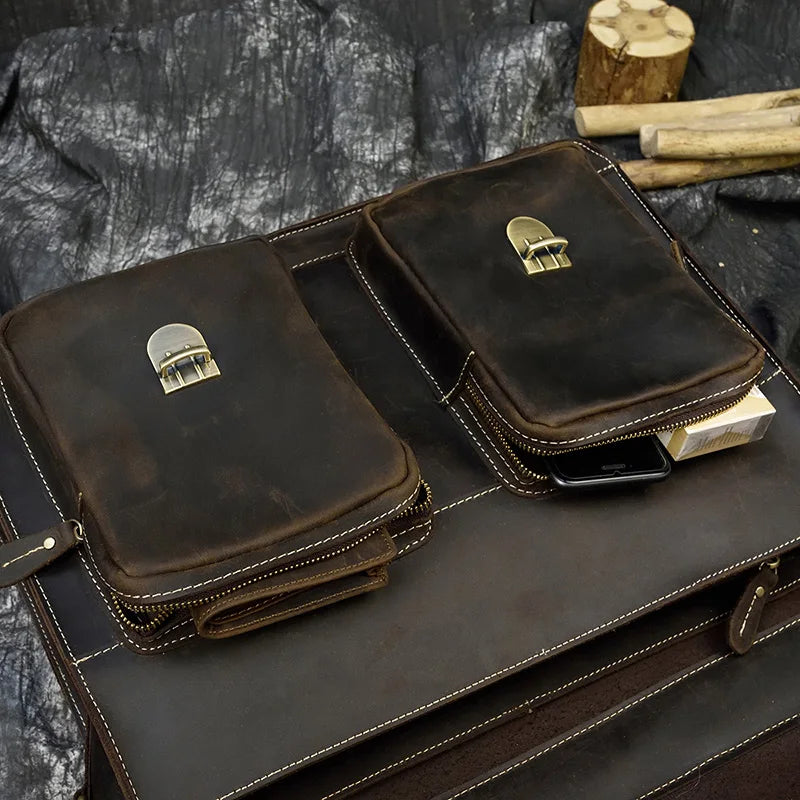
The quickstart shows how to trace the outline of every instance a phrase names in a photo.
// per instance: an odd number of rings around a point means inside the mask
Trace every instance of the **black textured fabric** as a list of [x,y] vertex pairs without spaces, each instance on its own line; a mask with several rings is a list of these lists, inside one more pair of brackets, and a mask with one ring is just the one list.
[[[91,4],[98,27],[78,27],[33,35],[0,58],[0,311],[44,290],[204,244],[261,232],[391,189],[410,180],[503,155],[519,147],[574,134],[571,100],[580,31],[590,0],[527,0],[238,0],[234,2],[135,0],[119,11],[107,0]],[[706,263],[719,264],[717,277],[780,351],[800,360],[800,214],[800,174],[795,171],[650,193],[651,200]],[[0,784],[3,796],[19,798],[66,797],[79,782],[82,732],[67,708],[17,590],[0,591]],[[790,0],[764,2],[677,0],[694,18],[698,34],[682,92],[687,99],[800,85],[800,8]],[[5,0],[3,49],[24,35],[58,24],[86,25],[85,4]],[[638,157],[634,138],[604,141],[620,157]]]

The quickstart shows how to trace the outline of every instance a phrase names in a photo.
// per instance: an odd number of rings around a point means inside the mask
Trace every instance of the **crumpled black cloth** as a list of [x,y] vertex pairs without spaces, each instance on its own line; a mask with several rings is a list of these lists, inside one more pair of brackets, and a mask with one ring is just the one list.
[[[53,31],[30,38],[4,59],[0,82],[0,308],[5,309],[40,292],[193,247],[272,229],[381,193],[420,177],[498,157],[527,145],[574,136],[572,94],[580,32],[588,3],[559,0],[535,3],[532,14],[527,0],[435,0],[410,5],[410,0],[236,0],[219,9],[202,11],[141,29],[76,28]],[[800,215],[800,174],[788,172],[650,193],[654,203],[783,354],[800,355]],[[82,733],[62,696],[17,590],[0,591],[0,796],[12,798],[66,797],[80,784]],[[683,88],[688,98],[800,85],[800,46],[796,38],[800,13],[791,0],[754,4],[685,0],[699,32]],[[638,158],[635,140],[626,138],[601,142],[621,158]]]

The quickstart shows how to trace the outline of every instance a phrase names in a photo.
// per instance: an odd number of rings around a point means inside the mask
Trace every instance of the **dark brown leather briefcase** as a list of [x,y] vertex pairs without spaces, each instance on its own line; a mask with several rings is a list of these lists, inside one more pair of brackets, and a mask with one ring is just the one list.
[[[362,234],[372,209],[350,208],[266,237],[294,274],[304,304],[342,364],[384,419],[414,453],[434,496],[433,535],[424,548],[391,565],[391,587],[220,642],[193,635],[176,648],[142,655],[125,646],[76,548],[24,582],[56,671],[89,728],[88,794],[93,798],[229,800],[250,795],[266,798],[411,797],[655,797],[702,777],[708,786],[733,786],[737,761],[759,776],[774,759],[789,764],[800,705],[796,675],[800,622],[796,476],[800,467],[800,391],[794,378],[676,240],[614,164],[583,141],[527,151],[504,161],[534,175],[554,154],[575,166],[558,188],[536,179],[488,206],[506,216],[547,217],[546,195],[580,185],[583,226],[554,221],[548,239],[566,239],[570,265],[532,273],[529,286],[546,278],[601,281],[608,262],[580,242],[609,220],[618,219],[652,260],[638,263],[659,275],[658,284],[706,333],[708,361],[676,364],[658,392],[613,382],[604,404],[574,415],[577,393],[560,402],[549,370],[546,391],[512,421],[515,372],[488,358],[496,341],[463,324],[451,297],[441,307],[442,285],[407,302],[413,282],[436,278],[410,249],[387,270]],[[711,413],[757,382],[778,411],[763,441],[675,464],[669,480],[643,489],[577,494],[555,490],[520,445],[560,419],[564,434],[551,439],[613,440],[615,425],[639,435],[692,418],[673,414],[686,402]],[[10,541],[58,522],[55,468],[18,415],[3,420],[0,480],[6,536]],[[504,228],[489,223],[479,234],[498,248],[492,281],[529,278],[526,261],[564,255],[557,240],[548,252],[517,250]],[[651,369],[637,361],[636,376],[664,380],[664,358]],[[438,263],[472,268],[466,253],[452,263],[449,244]],[[450,218],[442,214],[423,241],[438,249],[435,233]],[[473,401],[484,392],[499,414],[488,413]],[[593,192],[611,210],[591,216]],[[614,329],[611,297],[599,321]],[[777,797],[793,777],[768,784]],[[393,196],[375,204],[391,217]],[[735,656],[727,639],[749,653]],[[425,193],[436,181],[406,190]],[[557,335],[542,324],[543,339]]]

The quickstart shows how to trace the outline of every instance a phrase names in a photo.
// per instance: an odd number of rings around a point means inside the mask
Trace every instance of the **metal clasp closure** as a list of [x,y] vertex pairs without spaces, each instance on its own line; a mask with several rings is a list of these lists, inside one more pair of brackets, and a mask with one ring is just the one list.
[[158,328],[150,337],[147,344],[147,353],[154,368],[159,377],[164,393],[168,394],[194,384],[216,377],[221,374],[208,346],[200,332],[189,324],[173,323]]
[[521,260],[528,275],[550,270],[571,267],[572,263],[566,254],[567,239],[553,234],[549,227],[539,220],[525,216],[518,216],[509,221],[505,233]]

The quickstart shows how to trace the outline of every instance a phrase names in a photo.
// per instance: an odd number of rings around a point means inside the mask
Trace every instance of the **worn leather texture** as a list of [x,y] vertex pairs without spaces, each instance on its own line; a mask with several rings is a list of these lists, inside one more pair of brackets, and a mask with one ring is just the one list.
[[[716,656],[678,674],[567,733],[473,781],[438,795],[435,800],[513,800],[532,796],[546,800],[570,800],[591,797],[601,800],[646,800],[680,784],[697,783],[708,770],[727,758],[733,758],[797,721],[800,704],[800,684],[796,679],[797,649],[800,644],[800,617],[764,632],[750,654],[743,659],[734,654]],[[791,786],[775,786],[775,797],[788,798],[796,796]],[[797,771],[790,772],[795,792],[799,785]]]
[[[773,553],[793,550],[798,540],[793,528],[800,506],[793,488],[800,463],[800,396],[793,378],[770,354],[761,382],[778,412],[766,438],[758,443],[676,465],[670,480],[646,490],[578,497],[543,487],[536,503],[504,492],[477,455],[460,406],[440,407],[420,362],[363,292],[340,253],[352,231],[356,209],[276,234],[272,241],[295,270],[302,299],[342,363],[387,422],[411,445],[434,492],[436,535],[425,548],[392,566],[391,588],[264,630],[222,642],[204,641],[185,631],[182,648],[143,656],[122,646],[102,597],[87,578],[80,548],[43,571],[27,586],[70,692],[89,713],[127,798],[150,800],[189,796],[202,800],[242,797],[385,732],[612,631],[725,578],[749,570]],[[11,418],[5,417],[0,432],[0,492],[19,535],[52,524],[59,516]],[[51,466],[37,457],[43,476],[51,476]],[[734,316],[736,311],[722,294],[718,301]]]
[[[495,684],[303,770],[253,795],[253,800],[313,800],[351,797],[355,800],[428,800],[441,792],[466,783],[483,781],[492,765],[503,765],[512,755],[524,759],[532,747],[558,739],[612,712],[618,707],[714,657],[729,653],[722,633],[742,580],[736,577],[626,626],[624,637],[613,632]],[[781,567],[780,589],[770,595],[769,608],[760,635],[793,620],[800,608],[800,559],[788,559]],[[88,766],[89,800],[117,797],[116,781],[93,731]],[[700,737],[693,740],[698,764],[705,758],[708,744]],[[775,784],[769,796],[777,798],[792,797]],[[776,705],[791,716],[793,705],[778,699]],[[795,659],[800,647],[797,641],[785,657]],[[733,751],[737,758],[748,752],[745,746]],[[684,764],[679,761],[672,766],[679,776]],[[671,761],[667,752],[659,757],[669,765]],[[727,673],[722,672],[716,680],[727,681]]]
[[[87,555],[98,580],[119,600],[156,609],[166,603],[195,602],[247,583],[230,601],[262,602],[268,595],[316,588],[317,601],[283,599],[283,615],[252,616],[250,626],[383,585],[386,579],[356,581],[355,574],[390,562],[398,549],[383,527],[407,509],[419,494],[420,474],[412,453],[381,418],[336,359],[300,301],[292,277],[270,245],[256,238],[191,252],[44,295],[7,314],[2,323],[2,366],[15,414],[34,421],[37,433],[51,450],[65,498],[62,508],[66,516],[83,517]],[[204,335],[222,375],[166,395],[145,349],[151,332],[171,322],[191,324]]]
[[[478,395],[479,416],[490,416],[505,432],[533,449],[548,451],[565,450],[653,429],[679,427],[682,421],[707,415],[743,396],[761,369],[764,355],[759,345],[737,328],[694,282],[668,242],[642,224],[590,161],[590,152],[579,143],[565,142],[543,146],[463,171],[423,181],[367,206],[354,239],[351,255],[360,262],[360,273],[386,287],[397,322],[415,341],[448,351],[437,358],[437,380],[448,389],[447,400],[471,387]],[[521,215],[537,218],[570,242],[566,252],[574,266],[529,275],[505,233],[509,221]]]

